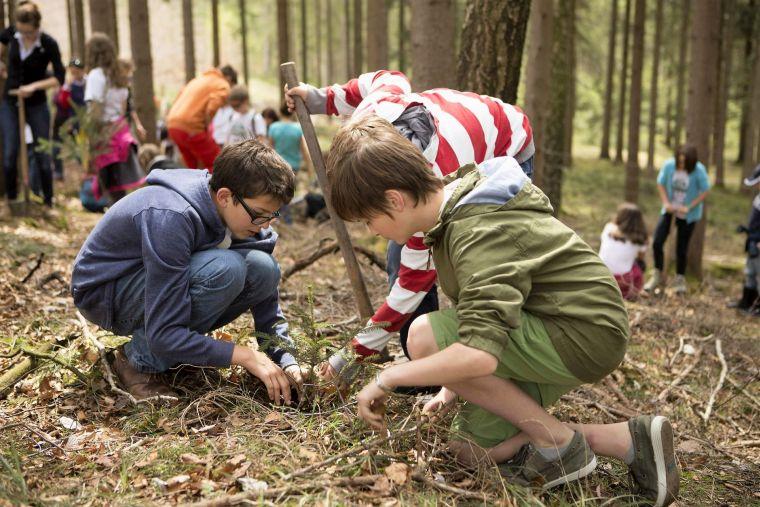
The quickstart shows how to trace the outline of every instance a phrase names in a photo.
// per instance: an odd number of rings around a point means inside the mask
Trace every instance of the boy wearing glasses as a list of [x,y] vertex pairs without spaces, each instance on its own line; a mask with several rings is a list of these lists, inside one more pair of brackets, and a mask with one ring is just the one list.
[[270,148],[252,139],[226,147],[214,164],[214,172],[181,169],[151,171],[145,187],[125,197],[109,209],[87,238],[75,261],[72,276],[72,293],[76,306],[88,320],[119,335],[131,336],[131,341],[115,351],[113,367],[125,388],[138,399],[159,395],[177,396],[158,374],[180,364],[222,367],[239,364],[265,383],[269,397],[276,403],[290,403],[291,384],[301,384],[300,370],[293,356],[277,345],[271,345],[263,352],[210,337],[207,333],[230,322],[250,309],[257,331],[273,335],[287,343],[291,343],[279,304],[278,286],[281,272],[272,254],[278,235],[268,226],[279,215],[278,209],[292,200],[295,181],[292,169]]

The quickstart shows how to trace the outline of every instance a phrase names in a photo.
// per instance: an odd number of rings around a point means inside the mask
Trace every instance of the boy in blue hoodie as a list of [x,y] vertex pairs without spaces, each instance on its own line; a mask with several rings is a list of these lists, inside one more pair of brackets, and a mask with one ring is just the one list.
[[239,364],[265,383],[271,401],[290,403],[291,383],[301,384],[300,371],[294,357],[279,346],[270,346],[263,352],[210,337],[206,333],[228,323],[250,309],[257,330],[291,343],[278,299],[279,267],[272,254],[278,235],[268,226],[279,214],[278,210],[293,198],[295,180],[293,171],[272,149],[252,139],[227,147],[215,161],[213,177],[206,171],[177,169],[151,171],[146,186],[116,203],[93,229],[76,258],[72,275],[72,294],[77,308],[90,321],[119,335],[131,336],[131,341],[116,351],[113,366],[122,383],[138,400],[157,395],[176,396],[157,374],[179,364],[222,367]]

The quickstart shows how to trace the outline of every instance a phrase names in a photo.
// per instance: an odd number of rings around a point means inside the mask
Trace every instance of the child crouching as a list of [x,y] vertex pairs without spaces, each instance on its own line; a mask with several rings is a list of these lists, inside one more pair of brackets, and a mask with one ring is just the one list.
[[637,298],[643,287],[644,259],[646,253],[648,236],[642,213],[636,204],[624,203],[619,206],[615,217],[612,222],[606,224],[601,235],[601,243],[599,253],[601,259],[611,271],[625,299],[632,300]]
[[386,368],[357,395],[359,415],[375,428],[383,428],[382,408],[389,393],[399,386],[443,386],[441,392],[425,407],[429,412],[459,396],[466,401],[453,423],[458,439],[450,445],[463,461],[478,458],[476,448],[500,465],[501,473],[513,483],[548,488],[576,480],[594,471],[597,453],[626,461],[642,494],[659,506],[673,502],[679,486],[671,425],[665,417],[641,416],[626,422],[604,425],[582,425],[562,423],[543,409],[577,386],[602,379],[618,366],[624,355],[629,331],[627,315],[615,281],[597,255],[571,230],[553,217],[548,198],[530,182],[514,159],[505,157],[463,167],[445,183],[436,178],[417,148],[397,136],[390,123],[377,117],[363,117],[344,126],[336,137],[327,162],[333,205],[342,219],[366,222],[372,232],[402,244],[423,230],[422,242],[432,249],[432,264],[427,259],[418,261],[436,269],[440,286],[456,307],[419,316],[411,325],[408,346],[412,361]]

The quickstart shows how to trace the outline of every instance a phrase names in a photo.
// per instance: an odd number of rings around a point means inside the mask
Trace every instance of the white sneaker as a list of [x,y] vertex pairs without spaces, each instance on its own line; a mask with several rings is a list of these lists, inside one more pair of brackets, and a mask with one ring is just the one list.
[[674,286],[673,287],[676,294],[685,294],[687,291],[687,286],[686,281],[684,275],[676,275],[674,282]]
[[659,269],[655,269],[652,274],[650,278],[644,286],[644,291],[650,292],[662,285],[662,273]]

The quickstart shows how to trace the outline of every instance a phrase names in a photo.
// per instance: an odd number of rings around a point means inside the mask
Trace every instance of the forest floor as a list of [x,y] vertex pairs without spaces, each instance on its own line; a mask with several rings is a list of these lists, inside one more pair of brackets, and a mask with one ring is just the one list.
[[[444,453],[448,419],[432,424],[420,419],[420,399],[393,396],[387,412],[391,438],[373,433],[356,418],[353,398],[340,399],[337,393],[312,391],[298,408],[276,408],[268,402],[262,384],[238,369],[178,368],[168,376],[182,397],[177,405],[135,405],[109,388],[97,351],[78,320],[68,289],[73,258],[100,215],[85,213],[72,196],[49,219],[36,212],[24,219],[0,215],[0,353],[52,343],[55,360],[36,359],[31,373],[15,385],[0,402],[0,505],[119,505],[188,503],[215,500],[243,501],[236,494],[264,503],[315,504],[383,504],[624,505],[637,503],[629,491],[625,467],[602,458],[596,472],[579,483],[540,496],[505,484],[491,465],[468,471],[457,467]],[[635,414],[660,413],[673,422],[682,477],[679,505],[747,505],[760,503],[760,363],[760,323],[724,307],[741,290],[742,238],[731,231],[748,216],[750,197],[735,191],[717,190],[711,194],[703,282],[691,280],[689,296],[678,297],[669,290],[628,305],[632,334],[626,359],[606,381],[574,390],[551,409],[563,420],[590,423],[620,422]],[[337,346],[357,324],[355,305],[339,255],[327,255],[282,282],[283,305],[299,344],[312,350],[303,361],[315,361],[313,350],[328,340]],[[596,249],[600,232],[622,196],[623,168],[580,155],[566,175],[563,218]],[[276,254],[284,271],[319,249],[333,235],[329,224],[277,225],[281,238]],[[386,273],[360,255],[373,303],[379,305],[386,289]],[[384,258],[384,244],[360,226],[350,226],[357,243]],[[652,181],[642,182],[642,202],[652,229],[658,213]],[[224,330],[241,342],[250,341],[251,319],[245,315]],[[706,421],[702,418],[723,368],[715,348],[720,342],[727,375]],[[89,325],[87,330],[110,348],[125,341]],[[25,352],[0,359],[2,373],[29,356]],[[399,361],[399,346],[390,349]]]

